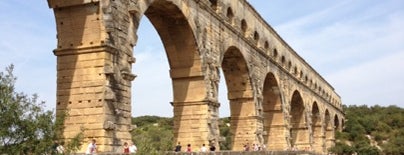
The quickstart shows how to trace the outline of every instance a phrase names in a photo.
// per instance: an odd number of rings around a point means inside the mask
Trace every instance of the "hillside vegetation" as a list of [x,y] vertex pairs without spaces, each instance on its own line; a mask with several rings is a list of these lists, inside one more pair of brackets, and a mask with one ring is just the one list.
[[395,155],[404,154],[404,109],[396,106],[383,107],[379,106],[375,106],[369,107],[365,105],[360,106],[353,106],[345,107],[346,119],[345,127],[342,132],[336,132],[336,146],[330,151],[340,154],[349,154],[354,153],[370,155],[375,154],[388,154]]
[[[345,127],[342,132],[336,132],[336,146],[329,150],[337,154],[351,154],[355,153],[368,155],[387,154],[395,155],[404,154],[404,109],[396,106],[383,107],[379,106],[375,106],[369,107],[364,105],[362,106],[352,106],[344,107],[346,115]],[[173,119],[155,116],[141,116],[132,119],[132,123],[138,127],[132,132],[133,138],[141,151],[157,154],[162,151],[169,151],[173,150]],[[229,128],[226,124],[229,123],[229,118],[221,118],[219,124],[221,136],[225,138],[225,141],[221,142],[220,146],[221,150],[230,150],[231,136]]]

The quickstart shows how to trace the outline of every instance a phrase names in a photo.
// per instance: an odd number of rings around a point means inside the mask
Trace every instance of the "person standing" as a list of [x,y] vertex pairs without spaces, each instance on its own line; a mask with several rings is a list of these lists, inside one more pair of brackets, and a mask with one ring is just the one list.
[[137,152],[137,148],[135,144],[134,145],[133,141],[129,147],[129,151],[131,154],[135,154]]
[[64,142],[62,141],[59,146],[57,146],[56,150],[58,154],[64,154],[65,153]]
[[51,155],[56,155],[57,153],[57,148],[59,145],[58,141],[56,140],[54,140],[54,142],[52,146],[51,147]]
[[130,153],[128,143],[126,142],[124,142],[123,147],[123,153],[125,154],[129,154]]
[[86,155],[96,154],[97,152],[96,140],[94,139],[92,139],[92,140],[89,144],[86,151]]
[[192,152],[191,144],[189,144],[188,143],[186,152]]
[[181,150],[181,146],[179,141],[175,148],[175,152],[180,152]]
[[206,148],[205,144],[203,144],[200,150],[202,152],[207,152],[207,148]]
[[216,148],[214,144],[211,144],[210,148],[209,148],[211,152],[215,152]]

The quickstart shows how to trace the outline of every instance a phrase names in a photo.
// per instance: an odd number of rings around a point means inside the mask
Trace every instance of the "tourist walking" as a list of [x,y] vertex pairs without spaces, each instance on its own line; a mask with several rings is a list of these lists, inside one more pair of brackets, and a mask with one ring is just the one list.
[[126,142],[124,142],[123,147],[123,153],[125,154],[129,154],[130,153],[128,143]]
[[92,140],[88,145],[86,152],[86,155],[96,154],[97,152],[96,140],[94,139],[92,139]]
[[205,144],[203,144],[200,150],[202,152],[207,152],[207,146],[206,148]]
[[181,150],[181,146],[179,141],[175,148],[175,152],[180,152]]
[[186,152],[192,152],[191,144],[188,144],[187,147]]
[[129,147],[129,151],[132,155],[133,154],[137,153],[137,148],[135,144],[133,143],[135,142],[131,142],[131,145]]

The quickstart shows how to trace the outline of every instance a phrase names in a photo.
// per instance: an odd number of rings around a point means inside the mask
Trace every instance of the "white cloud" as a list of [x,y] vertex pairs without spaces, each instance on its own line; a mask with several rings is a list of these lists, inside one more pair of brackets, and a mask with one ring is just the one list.
[[386,56],[374,61],[369,62],[356,66],[352,66],[338,72],[327,75],[325,78],[333,84],[337,92],[339,92],[344,102],[342,103],[351,105],[358,104],[363,105],[361,104],[373,105],[377,104],[382,105],[396,105],[404,107],[404,103],[401,92],[404,92],[404,73],[403,75],[404,67],[404,50],[401,52]]

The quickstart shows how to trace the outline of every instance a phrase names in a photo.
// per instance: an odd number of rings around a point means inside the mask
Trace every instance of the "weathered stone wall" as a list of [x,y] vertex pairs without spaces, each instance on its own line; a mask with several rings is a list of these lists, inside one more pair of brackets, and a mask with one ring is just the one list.
[[[222,103],[218,103],[218,85],[220,76],[224,76],[228,90],[231,118],[231,131],[234,135],[232,144],[233,150],[242,150],[244,144],[264,144],[271,150],[282,150],[296,148],[300,150],[313,149],[318,152],[323,152],[334,144],[334,131],[342,129],[344,117],[341,105],[341,99],[331,86],[275,32],[245,0],[84,0],[48,0],[49,6],[54,10],[57,28],[58,44],[54,52],[57,57],[57,114],[68,112],[63,135],[66,139],[71,139],[83,130],[86,140],[96,139],[101,151],[116,151],[123,142],[131,140],[131,82],[137,76],[131,72],[136,60],[132,50],[138,39],[136,33],[141,18],[149,18],[164,44],[169,62],[174,94],[172,104],[174,108],[174,127],[175,143],[190,144],[197,146],[204,144],[218,144],[221,140],[218,129],[218,109]],[[225,75],[220,75],[221,69]]]

